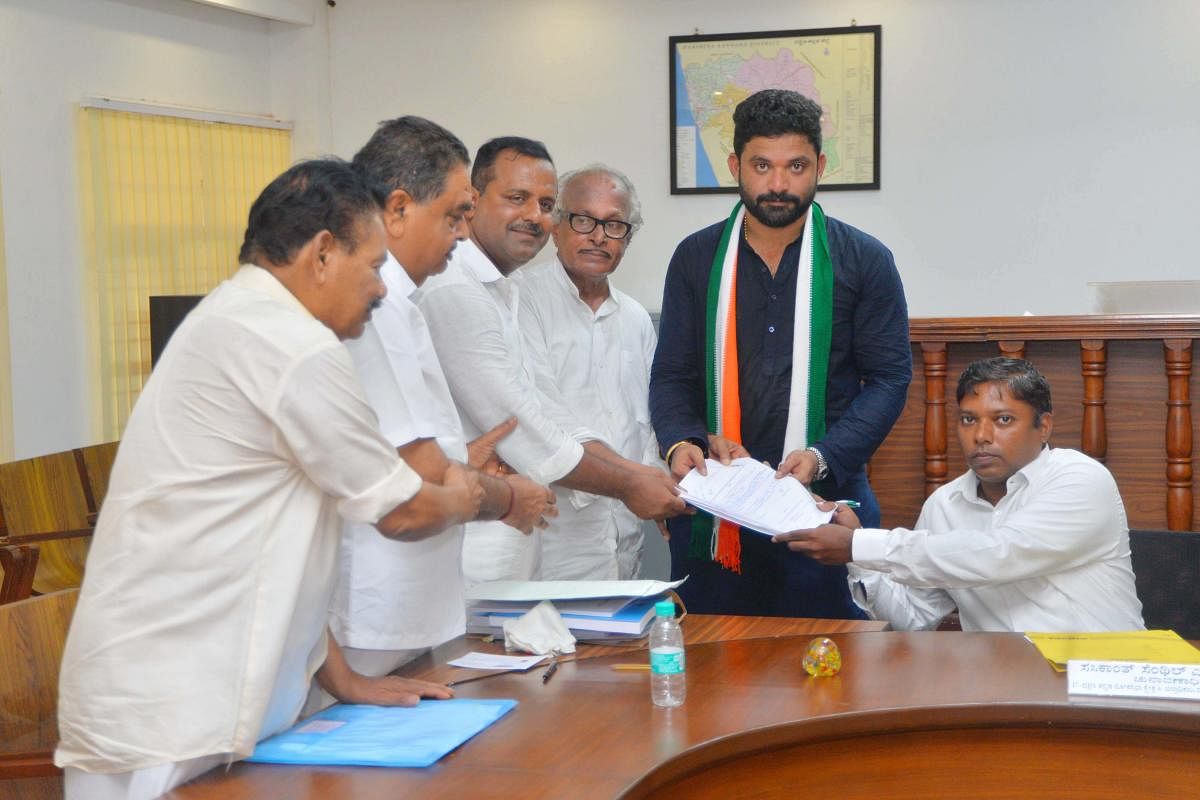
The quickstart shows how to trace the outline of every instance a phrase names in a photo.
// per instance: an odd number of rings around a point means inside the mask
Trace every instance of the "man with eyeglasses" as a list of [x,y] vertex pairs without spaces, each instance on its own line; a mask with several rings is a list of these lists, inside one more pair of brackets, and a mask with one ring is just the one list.
[[[554,401],[550,406],[568,414],[560,423],[593,448],[601,442],[624,460],[661,469],[647,405],[649,372],[657,337],[648,314],[635,300],[610,285],[609,277],[620,264],[635,230],[643,223],[635,187],[624,174],[603,165],[593,165],[562,176],[551,230],[557,253],[554,259],[520,269],[515,279],[520,288],[520,322],[527,356],[540,392]],[[611,498],[560,488],[556,490],[561,515],[542,534],[542,578],[549,580],[629,580],[639,575],[643,545],[643,523],[622,504]]]
[[[623,459],[586,430],[564,423],[571,415],[552,398],[539,391],[525,357],[518,317],[520,287],[509,276],[535,256],[549,238],[551,217],[557,193],[556,174],[549,154],[542,143],[520,137],[501,137],[480,147],[471,172],[477,205],[469,222],[469,237],[456,248],[444,273],[430,278],[415,295],[425,319],[467,437],[473,438],[515,416],[518,426],[495,448],[504,464],[540,483],[618,499],[639,519],[661,519],[685,512],[674,481],[664,471]],[[526,535],[496,523],[471,523],[466,526],[463,567],[467,584],[506,579],[530,579],[540,576],[540,532]]]

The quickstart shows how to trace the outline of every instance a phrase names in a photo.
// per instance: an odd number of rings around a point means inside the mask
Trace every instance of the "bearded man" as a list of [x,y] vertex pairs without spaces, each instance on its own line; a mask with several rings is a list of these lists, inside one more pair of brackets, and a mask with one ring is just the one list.
[[[827,160],[822,151],[821,106],[794,91],[762,90],[743,100],[735,110],[734,150],[728,162],[742,198],[728,218],[690,235],[678,245],[667,272],[658,343],[650,379],[651,419],[665,459],[676,479],[703,465],[707,455],[721,460],[746,455],[778,466],[777,477],[793,476],[824,497],[857,501],[863,526],[878,526],[879,510],[864,468],[902,411],[912,373],[907,309],[901,281],[890,251],[873,237],[826,215],[813,200]],[[851,618],[863,616],[850,597],[843,565],[827,566],[771,542],[768,537],[701,515],[674,518],[669,524],[673,579],[691,575],[680,591],[690,611],[705,613]]]

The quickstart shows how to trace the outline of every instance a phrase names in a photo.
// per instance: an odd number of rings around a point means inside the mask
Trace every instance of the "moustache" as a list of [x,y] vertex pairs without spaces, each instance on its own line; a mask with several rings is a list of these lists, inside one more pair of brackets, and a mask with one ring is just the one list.
[[544,227],[535,223],[527,223],[525,224],[516,224],[509,226],[509,230],[514,232],[525,233],[538,237],[542,236],[544,232]]
[[756,203],[761,204],[765,202],[787,202],[797,206],[802,200],[798,196],[782,192],[769,192],[756,196]]

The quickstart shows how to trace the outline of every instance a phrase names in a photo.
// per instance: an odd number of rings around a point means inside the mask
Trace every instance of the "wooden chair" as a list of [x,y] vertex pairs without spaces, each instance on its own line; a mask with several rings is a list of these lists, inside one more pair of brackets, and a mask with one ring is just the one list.
[[7,545],[0,545],[0,569],[4,573],[0,582],[0,605],[17,601],[30,597],[40,552],[36,546],[28,545]]
[[116,456],[118,442],[109,442],[76,449],[73,451],[81,477],[89,514],[89,520],[93,526],[107,492],[109,478]]
[[0,502],[5,526],[3,546],[38,546],[27,555],[37,558],[32,590],[40,594],[80,586],[92,526],[89,522],[87,501],[73,451],[53,454],[0,465]]
[[78,599],[78,589],[70,589],[0,606],[0,717],[0,797],[62,798],[61,770],[53,765],[53,751],[58,739],[56,711],[59,672],[67,630]]

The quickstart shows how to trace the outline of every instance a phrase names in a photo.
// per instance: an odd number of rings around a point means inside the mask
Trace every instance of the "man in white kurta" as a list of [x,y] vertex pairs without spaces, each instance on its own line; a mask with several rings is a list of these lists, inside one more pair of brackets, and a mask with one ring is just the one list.
[[[360,671],[384,674],[421,650],[455,637],[465,631],[465,605],[461,563],[463,525],[455,525],[440,534],[415,541],[385,540],[370,524],[347,522],[330,622],[331,630],[345,649],[351,665]],[[418,439],[434,439],[448,458],[463,462],[468,456],[462,428],[421,313],[410,298],[417,285],[390,252],[381,273],[389,294],[374,315],[362,338],[347,344],[368,401],[378,415],[383,435],[396,447]],[[381,662],[376,670],[350,649],[380,651]]]
[[[467,171],[469,154],[460,140],[440,125],[419,117],[407,116],[383,122],[355,157],[353,165],[388,192],[382,215],[389,253],[380,273],[389,293],[360,338],[347,344],[369,403],[378,416],[383,434],[426,480],[439,482],[449,464],[468,460],[468,445],[422,314],[410,297],[428,277],[443,270],[457,242],[466,237],[466,218],[475,202]],[[330,625],[352,669],[367,675],[384,675],[421,652],[465,631],[465,600],[462,573],[463,525],[456,525],[427,538],[410,541],[383,539],[370,525],[349,521],[346,525]],[[519,535],[553,512],[551,491],[520,476],[499,477],[475,473],[485,489],[482,519],[501,519]]]
[[[152,797],[218,763],[246,757],[258,741],[293,724],[305,700],[310,680],[326,660],[326,620],[342,518],[389,525],[432,495],[451,513],[430,513],[422,521],[437,528],[474,513],[480,499],[469,505],[448,489],[425,486],[382,436],[358,385],[349,355],[339,339],[357,336],[383,290],[375,271],[384,258],[378,199],[347,164],[326,161],[299,163],[267,187],[251,211],[241,269],[203,300],[178,328],[133,410],[116,459],[61,664],[57,764],[67,768],[67,797]],[[346,230],[317,230],[332,219]]]
[[914,529],[861,529],[852,511],[839,507],[832,524],[775,538],[823,563],[850,563],[849,580],[853,599],[874,618],[888,620],[895,629],[931,629],[957,607],[963,630],[1067,632],[1137,630],[1144,628],[1132,570],[1126,514],[1116,483],[1104,465],[1075,450],[1048,447],[1052,426],[1050,390],[1045,378],[1028,361],[999,357],[971,363],[958,381],[958,439],[970,470],[928,497]]
[[[469,239],[458,246],[445,272],[428,280],[416,294],[468,439],[477,436],[508,418],[517,418],[517,428],[496,446],[505,464],[543,485],[550,483],[619,499],[639,518],[659,519],[681,513],[685,507],[671,478],[659,470],[625,459],[604,445],[590,428],[564,428],[558,423],[570,415],[553,408],[555,399],[540,393],[524,354],[519,319],[520,289],[511,279],[512,272],[529,261],[547,240],[556,191],[555,171],[542,144],[516,137],[505,137],[482,145],[473,166],[472,181],[478,195]],[[540,576],[540,535],[524,536],[502,525],[468,524],[464,549],[464,570],[468,584],[499,579],[528,579]]]
[[[459,243],[444,273],[428,280],[417,293],[420,308],[425,316],[467,438],[475,438],[507,418],[516,416],[521,423],[497,448],[507,464],[539,483],[549,484],[563,477],[578,465],[584,453],[579,442],[556,424],[539,397],[532,374],[526,366],[518,321],[518,288],[492,264],[472,240]],[[526,535],[500,522],[473,522],[467,524],[462,568],[468,584],[506,579],[534,579],[540,576],[540,530]]]
[[[647,310],[607,280],[620,263],[639,216],[635,194],[625,178],[599,167],[563,176],[553,232],[557,251],[555,259],[523,268],[513,275],[520,291],[520,322],[527,360],[542,395],[553,400],[547,407],[566,416],[556,420],[564,429],[601,441],[625,459],[648,465],[660,465],[648,410],[648,380],[657,338]],[[542,578],[549,580],[626,580],[638,577],[644,541],[644,523],[614,498],[557,487],[559,515],[542,534]],[[588,235],[573,230],[568,216],[575,216],[581,228],[593,223],[575,215],[596,214],[607,221],[631,221],[622,239],[605,235],[603,224],[596,224]],[[592,271],[579,253],[580,248],[594,254],[600,266]]]

